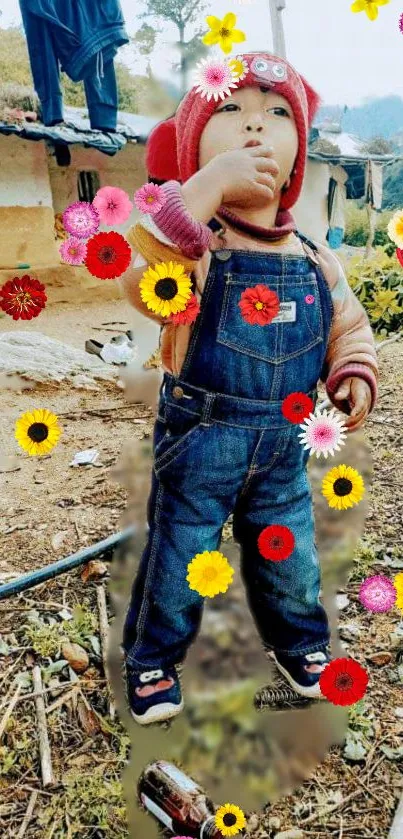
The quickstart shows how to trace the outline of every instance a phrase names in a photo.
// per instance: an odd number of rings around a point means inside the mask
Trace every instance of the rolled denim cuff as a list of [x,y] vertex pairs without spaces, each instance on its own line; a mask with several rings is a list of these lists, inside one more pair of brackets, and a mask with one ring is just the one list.
[[166,200],[160,210],[152,216],[154,222],[162,233],[178,246],[181,252],[190,259],[199,260],[210,246],[213,234],[207,225],[194,219],[189,212],[182,195],[179,181],[170,180],[161,186],[166,196]]
[[375,375],[371,368],[364,364],[358,363],[351,363],[342,367],[335,373],[330,375],[326,383],[326,390],[330,399],[335,395],[340,385],[346,378],[353,377],[361,378],[368,383],[371,390],[371,412],[376,403],[378,393],[377,380]]

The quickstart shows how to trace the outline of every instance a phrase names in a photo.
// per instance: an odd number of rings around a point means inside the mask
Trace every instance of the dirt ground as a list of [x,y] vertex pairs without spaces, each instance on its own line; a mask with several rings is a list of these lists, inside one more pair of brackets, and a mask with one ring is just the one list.
[[[249,814],[247,837],[273,839],[279,830],[300,829],[294,839],[387,839],[397,802],[403,792],[403,690],[403,636],[401,616],[397,610],[381,615],[364,614],[356,596],[361,578],[381,572],[391,576],[403,569],[403,501],[402,496],[403,342],[380,349],[381,378],[379,403],[366,424],[366,438],[373,452],[374,470],[369,512],[353,572],[345,591],[350,601],[342,614],[341,635],[347,642],[350,655],[366,665],[371,680],[363,708],[351,710],[350,730],[365,749],[350,759],[336,746],[311,777],[294,793],[260,814]],[[13,459],[15,471],[1,471],[0,582],[6,583],[20,574],[62,558],[119,530],[128,495],[115,471],[123,449],[128,452],[135,439],[149,439],[153,425],[153,410],[141,404],[128,404],[118,383],[101,383],[98,390],[78,390],[66,385],[41,385],[32,390],[2,391],[1,454]],[[99,656],[95,655],[82,683],[84,710],[60,704],[56,714],[49,714],[53,757],[59,779],[74,766],[82,786],[44,791],[29,702],[18,702],[1,730],[15,687],[15,674],[32,666],[34,653],[19,625],[33,608],[50,614],[79,604],[94,610],[95,587],[86,589],[78,571],[0,604],[1,640],[10,650],[0,648],[0,732],[1,835],[14,838],[33,799],[32,811],[21,835],[29,839],[128,837],[119,774],[125,765],[129,742],[122,726],[108,718],[109,701]],[[71,299],[44,313],[40,331],[59,340],[61,318],[66,341],[82,349],[87,338],[107,341],[113,333],[133,327],[132,316],[126,303],[118,298],[87,303],[78,310]],[[28,458],[14,439],[14,422],[21,413],[36,407],[48,407],[59,416],[63,434],[57,447],[46,458]],[[96,447],[101,454],[94,465],[74,468],[68,465],[77,451]],[[157,344],[157,330],[147,331],[148,348],[145,359]],[[105,802],[102,814],[91,808],[95,798]],[[11,319],[1,320],[0,330],[16,329]],[[92,729],[88,705],[98,714]],[[90,786],[99,775],[101,787]],[[370,660],[379,651],[386,656]],[[371,653],[368,653],[368,634],[371,638]]]

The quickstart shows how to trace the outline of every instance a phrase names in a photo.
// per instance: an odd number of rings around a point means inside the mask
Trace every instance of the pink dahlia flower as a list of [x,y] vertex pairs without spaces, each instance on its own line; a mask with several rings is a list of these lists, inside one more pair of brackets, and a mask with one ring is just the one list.
[[302,432],[299,436],[301,444],[304,444],[304,450],[310,449],[310,454],[315,453],[317,458],[322,454],[326,459],[329,454],[333,455],[334,451],[338,451],[345,442],[346,426],[342,419],[338,418],[333,407],[330,412],[317,410],[314,414],[312,413],[304,421],[300,426]]
[[87,253],[87,245],[83,240],[75,237],[70,237],[62,242],[59,249],[63,262],[76,266],[83,264]]
[[397,593],[396,589],[392,581],[387,577],[383,575],[375,575],[364,580],[360,587],[359,598],[363,606],[370,611],[375,612],[385,612],[390,610],[393,606],[395,602]]
[[93,236],[97,231],[99,227],[100,221],[98,213],[92,203],[79,201],[68,206],[63,214],[63,225],[66,231],[73,236],[83,239],[87,239]]

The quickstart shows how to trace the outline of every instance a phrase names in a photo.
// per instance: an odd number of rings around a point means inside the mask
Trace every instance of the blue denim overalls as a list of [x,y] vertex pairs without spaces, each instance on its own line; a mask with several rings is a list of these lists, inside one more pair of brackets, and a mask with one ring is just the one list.
[[[299,440],[300,427],[284,418],[281,408],[285,396],[299,390],[316,399],[316,387],[324,363],[333,310],[330,291],[313,253],[305,247],[307,257],[226,249],[214,252],[201,303],[180,377],[164,374],[153,441],[154,461],[151,492],[147,508],[149,531],[125,622],[124,645],[128,662],[137,669],[163,668],[182,661],[199,628],[204,600],[186,581],[188,564],[198,552],[220,550],[222,527],[233,512],[233,534],[241,549],[241,571],[249,605],[264,647],[296,655],[315,651],[329,643],[330,635],[326,613],[319,600],[320,572],[316,549],[311,492],[306,470],[308,455]],[[238,304],[243,290],[263,282],[280,297],[284,319],[264,326],[250,325],[243,318]],[[262,529],[275,524],[288,526],[295,538],[294,552],[284,561],[264,560],[256,544]]]

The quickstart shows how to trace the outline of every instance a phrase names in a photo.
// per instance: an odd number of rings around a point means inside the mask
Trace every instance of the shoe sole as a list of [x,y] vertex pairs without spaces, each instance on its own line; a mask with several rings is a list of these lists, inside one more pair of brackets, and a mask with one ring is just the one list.
[[327,700],[320,690],[319,682],[312,686],[306,688],[296,683],[288,672],[278,661],[273,651],[270,656],[275,662],[277,667],[287,680],[289,683],[298,694],[304,697],[322,700]]
[[184,709],[184,700],[182,699],[180,705],[175,705],[172,703],[161,703],[160,705],[150,708],[144,715],[136,715],[131,708],[131,714],[135,721],[141,725],[145,725],[167,720],[172,718],[179,714]]

